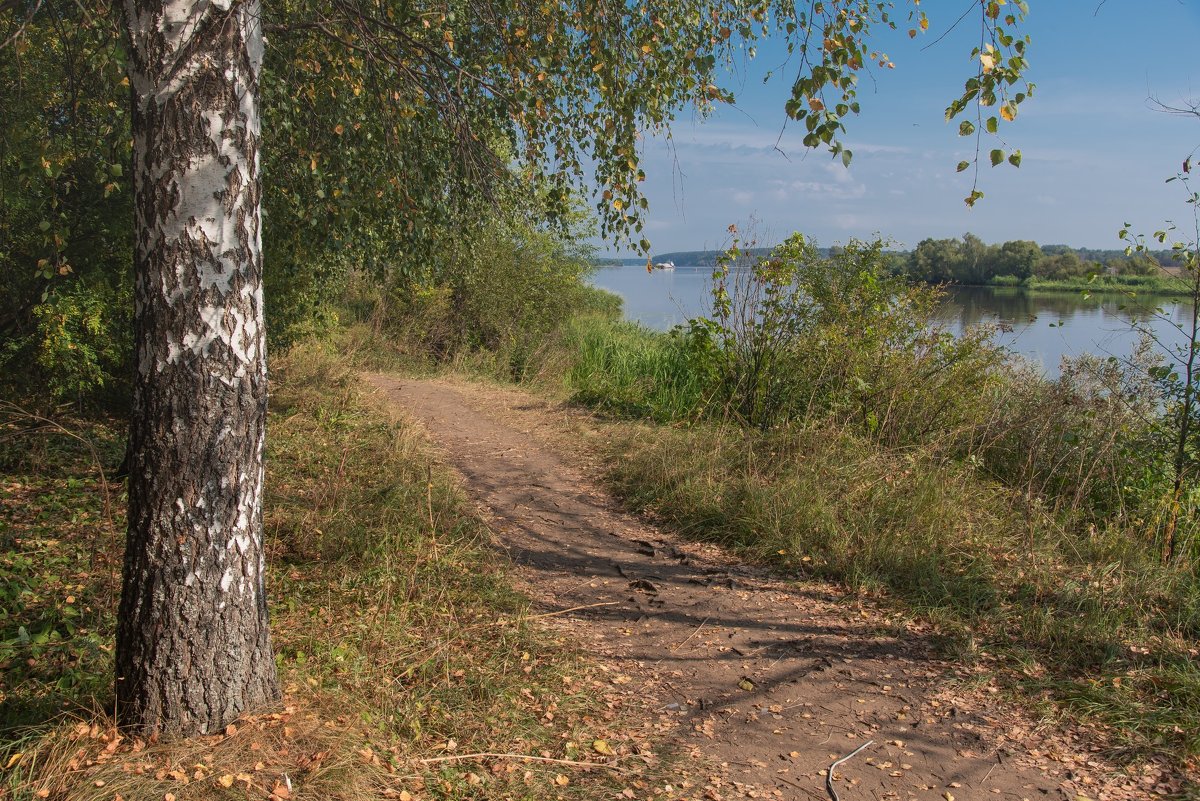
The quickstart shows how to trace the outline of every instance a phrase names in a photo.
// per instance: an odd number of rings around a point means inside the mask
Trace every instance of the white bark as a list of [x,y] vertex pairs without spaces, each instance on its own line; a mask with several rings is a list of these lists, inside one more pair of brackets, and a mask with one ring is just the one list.
[[263,451],[267,387],[263,323],[258,92],[262,42],[258,0],[201,2],[124,0],[134,104],[135,279],[137,369],[131,439],[129,532],[118,637],[117,692],[122,718],[140,728],[172,734],[203,733],[219,729],[243,711],[278,695],[267,629],[262,526]]

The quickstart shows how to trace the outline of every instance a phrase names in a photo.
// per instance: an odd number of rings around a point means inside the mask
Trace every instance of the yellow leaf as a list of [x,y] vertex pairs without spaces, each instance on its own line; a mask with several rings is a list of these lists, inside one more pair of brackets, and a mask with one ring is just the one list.
[[1016,115],[1015,108],[1010,103],[1004,103],[1000,109],[1000,116],[1007,121],[1013,121]]
[[615,209],[619,211],[623,208],[624,204],[622,200],[616,198],[612,204]]
[[993,54],[984,52],[979,55],[983,71],[985,73],[989,72],[994,68],[995,62],[995,57]]
[[597,753],[608,756],[612,756],[616,754],[607,741],[603,739],[596,739],[593,743],[593,748]]
[[566,786],[570,783],[570,779],[566,776],[562,774],[558,774],[554,779],[554,783],[559,786]]
[[225,774],[218,778],[218,782],[222,787],[229,788],[233,785],[235,778],[232,774]]
[[600,71],[604,68],[605,64],[603,63],[596,64],[592,69],[592,73],[596,73]]
[[16,764],[20,761],[23,756],[23,752],[17,752],[12,755],[7,762],[5,766],[5,770],[9,770]]

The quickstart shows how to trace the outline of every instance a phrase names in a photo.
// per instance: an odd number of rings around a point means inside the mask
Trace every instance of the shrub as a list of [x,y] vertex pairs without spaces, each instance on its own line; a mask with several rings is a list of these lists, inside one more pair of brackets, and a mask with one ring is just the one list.
[[828,417],[857,428],[887,445],[926,442],[964,424],[972,416],[975,399],[993,379],[1003,354],[988,344],[986,332],[971,332],[956,338],[935,324],[934,315],[941,296],[934,288],[910,286],[890,273],[883,243],[853,241],[824,258],[804,236],[795,234],[764,259],[742,260],[736,245],[714,272],[712,316],[691,321],[684,335],[701,375],[714,382],[713,395],[720,398],[722,411],[751,426],[763,429],[790,421]]
[[53,400],[74,402],[99,401],[121,406],[126,402],[132,353],[130,286],[122,282],[111,283],[98,276],[90,280],[78,280],[50,292],[44,301],[32,308],[32,327],[0,346],[0,374],[4,374],[4,393],[17,396],[48,396]]
[[591,311],[613,316],[619,309],[619,299],[588,286],[583,281],[590,267],[586,252],[572,247],[568,238],[526,225],[497,223],[467,239],[450,246],[424,276],[395,281],[374,312],[382,327],[409,349],[438,362],[471,359],[493,363],[503,378],[522,378],[538,350],[575,315]]

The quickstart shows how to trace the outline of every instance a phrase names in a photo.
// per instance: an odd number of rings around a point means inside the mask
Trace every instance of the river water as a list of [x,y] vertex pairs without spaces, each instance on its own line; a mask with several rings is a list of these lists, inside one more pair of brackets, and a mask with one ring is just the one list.
[[[949,330],[959,334],[967,327],[983,324],[998,324],[1002,328],[994,335],[997,343],[1037,364],[1049,376],[1057,375],[1062,358],[1090,352],[1102,356],[1128,357],[1139,340],[1130,320],[1139,319],[1165,344],[1175,348],[1188,341],[1177,326],[1190,325],[1190,308],[1174,298],[1139,298],[1135,304],[1121,295],[1105,294],[1085,299],[1080,292],[1029,293],[1018,288],[950,287],[938,319]],[[601,267],[591,277],[591,283],[623,297],[625,317],[657,330],[666,330],[689,319],[707,313],[712,268],[679,266],[673,271],[656,271],[649,275],[642,266]]]

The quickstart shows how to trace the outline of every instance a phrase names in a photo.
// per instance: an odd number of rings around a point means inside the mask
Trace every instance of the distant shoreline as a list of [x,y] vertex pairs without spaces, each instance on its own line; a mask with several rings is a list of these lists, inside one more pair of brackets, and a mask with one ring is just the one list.
[[1033,279],[1018,281],[1005,278],[995,279],[985,283],[973,284],[958,282],[935,283],[931,285],[950,287],[960,286],[999,289],[1009,289],[1032,293],[1078,293],[1103,294],[1172,296],[1176,297],[1189,295],[1192,291],[1189,284],[1179,278],[1168,276],[1123,276],[1101,275],[1094,278],[1060,279]]

